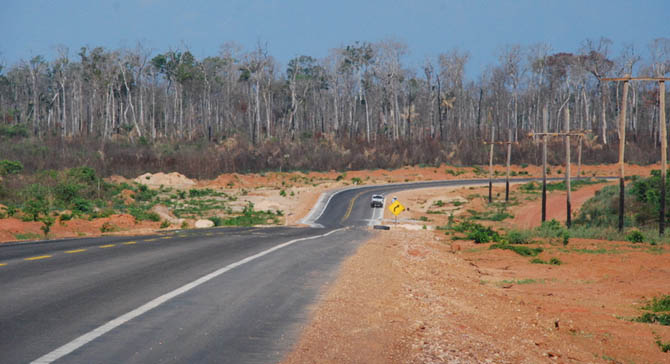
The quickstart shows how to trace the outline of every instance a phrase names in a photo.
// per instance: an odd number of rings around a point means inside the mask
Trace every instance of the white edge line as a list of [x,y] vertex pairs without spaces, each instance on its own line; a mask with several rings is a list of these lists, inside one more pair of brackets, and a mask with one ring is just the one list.
[[271,248],[253,255],[214,271],[174,290],[156,298],[135,309],[112,320],[83,335],[31,362],[35,364],[44,364],[51,363],[69,354],[110,331],[135,318],[153,309],[175,297],[187,292],[210,280],[219,276],[237,267],[280,249],[300,241],[325,237],[346,228],[340,228],[324,234],[308,237],[296,239],[280,244]]

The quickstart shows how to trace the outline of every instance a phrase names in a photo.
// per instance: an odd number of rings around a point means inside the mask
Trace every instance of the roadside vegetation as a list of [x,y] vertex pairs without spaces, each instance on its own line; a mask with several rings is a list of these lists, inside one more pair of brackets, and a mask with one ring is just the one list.
[[[626,187],[625,227],[624,232],[618,232],[618,186],[607,186],[596,192],[595,196],[585,202],[576,215],[570,228],[556,220],[545,221],[541,226],[531,229],[504,228],[503,220],[512,217],[507,208],[516,204],[523,196],[536,194],[542,189],[538,182],[530,182],[523,185],[511,195],[508,202],[493,202],[484,206],[483,211],[470,209],[458,218],[450,216],[447,224],[436,229],[444,231],[453,240],[470,240],[477,244],[490,244],[488,249],[508,250],[524,257],[529,257],[532,264],[563,265],[563,261],[556,257],[538,258],[541,253],[555,252],[585,254],[620,254],[616,247],[577,248],[570,246],[570,239],[577,238],[630,242],[629,248],[644,250],[652,254],[662,254],[665,250],[664,245],[670,243],[670,236],[658,236],[658,220],[660,204],[660,171],[653,171],[649,177],[643,178],[636,176],[629,178],[630,182]],[[656,322],[670,322],[670,314],[648,313],[638,319]],[[606,182],[598,179],[581,179],[572,184],[573,191],[585,186]],[[547,191],[566,190],[564,181],[547,184]],[[485,198],[482,196],[473,196],[467,198]],[[666,194],[670,197],[670,185]],[[670,218],[665,224],[670,226]]]
[[[231,202],[237,201],[237,196],[207,188],[203,189],[175,190],[168,188],[151,189],[145,185],[137,183],[110,183],[99,177],[94,169],[84,166],[57,171],[47,170],[32,174],[21,173],[24,166],[18,161],[1,160],[0,165],[0,204],[0,218],[12,217],[27,221],[41,222],[44,236],[48,236],[54,223],[64,224],[73,219],[83,219],[90,220],[109,217],[118,214],[130,214],[137,222],[144,221],[161,222],[160,228],[169,228],[172,224],[155,211],[154,206],[163,205],[175,219],[200,219],[209,218],[217,226],[224,226],[270,224],[279,224],[283,215],[283,211],[256,211],[253,204],[249,203],[240,210],[232,207]],[[100,229],[102,233],[119,231],[119,227],[110,222],[105,222]],[[17,234],[17,239],[30,239],[35,238],[34,234]]]

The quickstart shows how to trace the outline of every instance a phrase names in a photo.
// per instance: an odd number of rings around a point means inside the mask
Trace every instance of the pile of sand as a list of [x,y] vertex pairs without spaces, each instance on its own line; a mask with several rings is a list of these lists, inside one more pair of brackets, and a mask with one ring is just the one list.
[[188,188],[195,186],[196,182],[179,173],[175,172],[170,173],[166,174],[161,172],[155,174],[147,173],[141,175],[134,180],[135,182],[146,185],[151,188],[157,188],[161,186],[168,187],[183,189]]

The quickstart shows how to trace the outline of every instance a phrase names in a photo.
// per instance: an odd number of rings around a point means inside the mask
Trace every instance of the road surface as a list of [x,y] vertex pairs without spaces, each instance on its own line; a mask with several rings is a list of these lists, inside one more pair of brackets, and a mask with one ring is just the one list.
[[488,182],[487,181],[448,181],[360,187],[335,193],[313,216],[312,227],[221,228],[168,232],[155,235],[128,237],[106,237],[27,243],[0,244],[0,363],[273,363],[281,360],[295,342],[322,287],[334,279],[339,264],[371,235],[370,225],[379,222],[381,209],[371,209],[369,203],[372,194],[389,194],[396,190]]

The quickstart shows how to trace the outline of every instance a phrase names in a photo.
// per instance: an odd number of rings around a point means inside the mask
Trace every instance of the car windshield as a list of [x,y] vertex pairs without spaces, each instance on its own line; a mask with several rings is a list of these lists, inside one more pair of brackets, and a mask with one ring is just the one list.
[[372,199],[383,199],[383,196],[379,195],[374,195],[373,194]]

